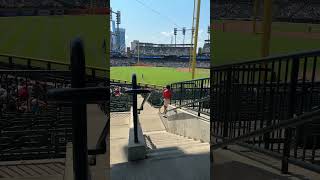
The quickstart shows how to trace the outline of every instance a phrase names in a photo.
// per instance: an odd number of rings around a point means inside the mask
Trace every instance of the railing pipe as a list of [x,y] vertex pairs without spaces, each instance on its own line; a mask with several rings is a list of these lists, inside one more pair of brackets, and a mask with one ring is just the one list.
[[[137,93],[134,92],[132,96],[133,96],[133,115],[134,131],[134,142],[136,143],[140,142],[138,140],[138,132],[137,128],[138,124],[138,119],[137,102]],[[132,89],[137,89],[137,83],[136,74],[133,74],[132,77]]]
[[[88,160],[87,137],[87,119],[86,104],[72,103],[72,113],[73,135],[73,160],[74,180],[88,180]],[[72,82],[71,84],[72,88],[85,88],[85,77],[86,73],[85,68],[85,59],[83,43],[80,39],[75,39],[71,45],[71,66]]]

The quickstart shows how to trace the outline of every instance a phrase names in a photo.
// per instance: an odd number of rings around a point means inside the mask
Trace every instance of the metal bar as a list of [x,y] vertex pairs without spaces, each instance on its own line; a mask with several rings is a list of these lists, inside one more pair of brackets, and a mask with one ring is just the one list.
[[[201,84],[200,87],[201,85],[200,89],[201,87],[200,94],[200,98],[198,99],[202,99],[203,93],[204,84],[204,80],[201,80]],[[199,102],[198,112],[198,116],[200,116],[201,112],[201,102]]]
[[263,63],[272,61],[270,60],[275,60],[277,61],[286,59],[290,59],[294,57],[301,57],[306,56],[304,57],[320,56],[320,50],[316,50],[312,51],[304,51],[296,53],[292,53],[281,55],[274,56],[270,56],[258,59],[250,60],[239,60],[240,63],[233,63],[216,66],[211,67],[215,70],[227,68],[231,66],[235,66],[251,64]]
[[[289,96],[288,117],[293,117],[295,112],[296,94],[297,83],[298,79],[299,67],[299,58],[297,57],[295,57],[292,62],[291,72],[290,83]],[[291,128],[287,128],[286,130],[285,128],[285,140],[283,154],[282,165],[281,169],[282,173],[288,173],[288,159],[290,156],[290,146],[292,135],[292,130]]]
[[167,110],[167,112],[176,110],[177,109],[188,106],[189,105],[191,105],[195,103],[209,101],[210,97],[206,97],[204,98],[203,98],[199,100],[197,100],[193,102],[187,103],[177,107]]
[[259,136],[264,134],[268,132],[270,132],[283,128],[294,127],[298,125],[302,124],[316,120],[320,118],[320,109],[318,109],[311,112],[309,112],[297,117],[292,118],[288,120],[282,121],[280,123],[271,125],[271,126],[260,129],[231,139],[224,139],[223,137],[221,138],[225,140],[221,143],[214,144],[212,147],[212,151],[213,150],[232,144],[249,139],[250,138]]
[[[137,101],[137,93],[135,92],[134,91],[132,95],[133,97],[133,115],[134,131],[134,142],[136,143],[140,142],[138,140],[138,132],[137,128],[138,124],[138,118]],[[132,77],[132,89],[137,89],[137,83],[136,74],[133,74]]]
[[[72,109],[73,139],[73,160],[74,180],[88,180],[88,160],[87,137],[87,119],[86,104],[82,104],[72,103]],[[72,85],[71,83],[72,88],[85,88],[85,60],[84,49],[83,44],[81,39],[75,39],[71,45],[71,63]]]

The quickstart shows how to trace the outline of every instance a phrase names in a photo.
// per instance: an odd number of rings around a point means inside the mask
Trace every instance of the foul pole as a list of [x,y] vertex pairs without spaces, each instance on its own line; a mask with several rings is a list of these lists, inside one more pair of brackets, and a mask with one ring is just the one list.
[[264,16],[263,29],[262,44],[261,53],[262,57],[265,57],[269,55],[270,47],[271,30],[272,18],[272,0],[264,0]]
[[194,38],[193,56],[192,59],[192,79],[196,78],[195,77],[195,73],[196,61],[196,53],[197,49],[198,35],[199,22],[200,14],[200,8],[201,0],[198,0],[197,3],[196,19],[196,23]]
[[195,14],[196,2],[196,0],[194,0],[193,14],[192,21],[191,36],[191,43],[190,52],[189,67],[189,73],[191,70],[192,61],[193,45],[194,29],[194,23],[195,17],[194,19]]

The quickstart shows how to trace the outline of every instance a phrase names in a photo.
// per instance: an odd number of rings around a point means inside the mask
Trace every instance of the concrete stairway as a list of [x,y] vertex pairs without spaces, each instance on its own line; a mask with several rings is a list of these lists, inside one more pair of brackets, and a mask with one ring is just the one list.
[[144,133],[146,141],[148,147],[147,154],[147,158],[151,160],[156,160],[170,158],[174,158],[192,155],[209,153],[210,150],[209,143],[204,143],[197,140],[190,139],[185,137],[169,133],[165,131],[153,131],[151,132],[146,132]]

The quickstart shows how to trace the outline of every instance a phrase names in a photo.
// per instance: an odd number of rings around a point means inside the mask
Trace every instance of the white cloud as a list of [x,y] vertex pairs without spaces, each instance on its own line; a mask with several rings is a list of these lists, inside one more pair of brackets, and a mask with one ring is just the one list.
[[173,32],[167,32],[163,31],[162,33],[161,31],[161,35],[168,37],[172,36],[173,34]]

